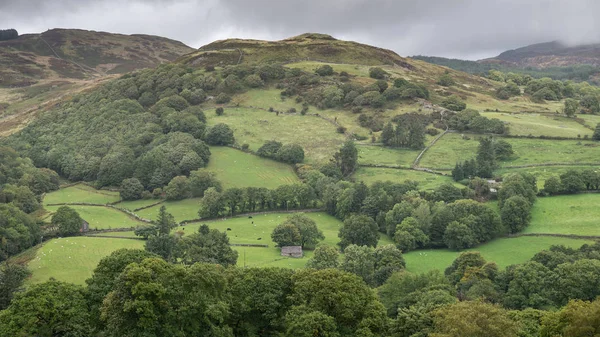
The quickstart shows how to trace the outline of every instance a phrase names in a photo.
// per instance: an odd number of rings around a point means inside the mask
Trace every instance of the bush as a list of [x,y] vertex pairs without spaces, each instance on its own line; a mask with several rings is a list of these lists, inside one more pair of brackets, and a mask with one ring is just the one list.
[[144,191],[144,187],[138,179],[134,178],[130,178],[128,179],[124,179],[121,184],[120,196],[122,200],[137,200],[141,198]]
[[453,95],[449,97],[442,101],[441,105],[445,108],[455,111],[461,111],[465,109],[466,107],[466,103],[461,100],[458,96]]
[[223,123],[220,123],[210,128],[206,133],[205,139],[208,144],[213,145],[229,145],[234,144],[235,140],[232,129],[228,125]]
[[336,131],[341,134],[344,134],[345,133],[347,129],[346,128],[342,126],[338,126]]
[[205,67],[205,71],[207,72],[211,72],[215,71],[215,67],[212,65],[208,65]]
[[274,141],[268,141],[259,148],[256,154],[260,156],[275,159],[279,150],[280,150],[283,145],[282,143],[272,140]]
[[61,206],[52,217],[51,221],[52,225],[57,226],[59,235],[64,236],[73,235],[78,233],[82,227],[83,220],[77,212],[73,209],[67,206]]
[[334,71],[332,67],[328,65],[323,65],[315,70],[315,73],[319,75],[320,76],[329,76],[333,75]]
[[229,102],[230,102],[231,98],[230,96],[224,93],[221,93],[216,97],[215,102],[218,104],[225,104]]
[[369,69],[369,75],[371,78],[378,79],[385,79],[388,74],[388,73],[381,68],[377,67],[374,67]]
[[282,146],[278,151],[276,155],[277,160],[283,162],[292,164],[301,163],[304,159],[304,152],[303,148],[299,145],[295,144],[288,144]]
[[245,81],[246,85],[252,88],[256,88],[261,87],[264,85],[264,82],[259,75],[253,74],[246,76]]
[[439,134],[441,132],[437,129],[433,128],[428,128],[426,131],[426,133],[432,136],[435,136]]
[[222,116],[224,113],[224,108],[222,107],[217,107],[215,111],[217,116]]
[[249,144],[245,143],[242,145],[242,150],[247,151],[248,151],[249,148]]
[[437,83],[442,86],[448,87],[452,86],[456,84],[455,82],[449,74],[445,74],[441,76]]

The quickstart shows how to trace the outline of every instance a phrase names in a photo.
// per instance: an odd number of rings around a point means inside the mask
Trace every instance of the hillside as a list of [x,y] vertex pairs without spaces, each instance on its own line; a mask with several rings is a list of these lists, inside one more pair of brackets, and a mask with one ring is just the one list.
[[254,64],[270,62],[293,62],[310,60],[323,62],[372,65],[393,65],[412,69],[411,65],[403,58],[392,51],[354,42],[338,40],[328,35],[312,33],[308,33],[278,41],[266,41],[243,39],[231,39],[216,41],[204,46],[180,59],[181,62],[196,66],[202,66],[209,65],[220,66],[240,64]]
[[585,65],[600,66],[600,44],[594,44],[570,46],[557,41],[535,44],[511,50],[506,51],[495,57],[478,61],[482,63],[506,62],[521,67],[531,67],[540,68],[561,67],[579,65]]
[[25,34],[14,40],[0,41],[0,87],[18,87],[31,85],[42,79],[84,79],[95,76],[125,73],[136,69],[152,67],[162,63],[171,61],[193,49],[180,42],[161,37],[145,35],[127,35],[72,29],[52,29],[40,34]]
[[35,118],[38,113],[54,105],[71,98],[77,93],[94,87],[121,74],[139,69],[150,68],[171,61],[193,49],[180,42],[156,36],[142,35],[127,35],[72,29],[52,29],[40,34],[26,34],[12,40],[0,41],[0,136],[8,135],[21,128]]

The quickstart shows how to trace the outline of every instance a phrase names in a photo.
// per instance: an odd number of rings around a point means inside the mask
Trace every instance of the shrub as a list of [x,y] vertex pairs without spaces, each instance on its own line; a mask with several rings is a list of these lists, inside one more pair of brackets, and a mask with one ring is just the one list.
[[346,128],[342,126],[338,126],[336,131],[341,134],[344,134],[345,133],[347,129]]
[[329,76],[333,75],[334,71],[332,67],[328,65],[323,65],[316,69],[315,72],[317,74],[320,76]]
[[300,163],[304,160],[304,152],[303,148],[299,145],[295,144],[288,144],[282,146],[278,151],[276,155],[277,160],[287,163],[293,164]]
[[437,83],[442,86],[448,87],[452,86],[456,84],[455,82],[449,74],[443,74],[439,79]]
[[242,145],[242,150],[247,151],[248,151],[249,148],[249,144],[245,143]]
[[259,75],[253,74],[246,76],[245,81],[246,85],[252,88],[256,88],[261,87],[264,85],[264,82]]
[[369,75],[371,78],[378,79],[385,79],[388,74],[388,73],[381,68],[377,67],[374,67],[369,69]]
[[459,97],[453,95],[449,97],[442,101],[441,105],[446,108],[450,110],[457,111],[461,111],[465,109],[466,107],[466,103],[462,101]]
[[225,93],[221,93],[216,97],[215,102],[218,104],[224,104],[230,102],[231,98],[230,96]]
[[215,67],[212,65],[208,65],[205,67],[205,71],[207,72],[211,72],[215,71]]
[[222,107],[217,107],[215,111],[217,116],[222,116],[224,113],[224,108]]
[[121,184],[120,196],[122,200],[137,200],[141,198],[144,191],[144,187],[138,179],[134,178],[130,178],[128,179],[124,179]]
[[206,133],[205,138],[206,142],[211,145],[229,145],[234,144],[235,140],[232,129],[228,125],[223,123],[218,123],[220,124],[215,125],[209,129]]

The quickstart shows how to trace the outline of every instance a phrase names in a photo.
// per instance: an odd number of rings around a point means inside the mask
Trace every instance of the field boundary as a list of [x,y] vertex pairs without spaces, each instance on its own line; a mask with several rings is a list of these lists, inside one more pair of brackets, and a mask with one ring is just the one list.
[[205,221],[218,220],[225,220],[229,219],[249,216],[270,214],[277,213],[287,213],[291,214],[296,213],[309,213],[324,212],[326,209],[318,208],[312,208],[308,209],[304,209],[282,210],[276,210],[259,212],[241,213],[237,214],[233,216],[215,217],[202,218],[187,220],[183,220],[178,223],[183,224],[197,223]]
[[152,221],[148,219],[143,218],[139,216],[135,213],[133,211],[110,204],[83,203],[55,203],[51,204],[46,204],[46,206],[81,206],[102,207],[114,209],[123,213],[141,222],[148,223],[152,223]]
[[414,168],[418,168],[419,166],[420,161],[422,157],[426,152],[428,149],[435,145],[436,142],[446,134],[450,131],[449,130],[447,127],[446,130],[443,132],[433,140],[432,141],[429,145],[425,147],[417,157],[413,163],[412,167]]

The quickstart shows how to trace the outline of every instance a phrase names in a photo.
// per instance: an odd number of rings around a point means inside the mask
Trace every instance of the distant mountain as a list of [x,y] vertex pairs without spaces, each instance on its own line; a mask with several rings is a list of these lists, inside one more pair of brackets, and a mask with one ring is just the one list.
[[573,46],[569,46],[557,41],[535,44],[520,48],[506,51],[495,57],[478,61],[481,63],[507,62],[520,67],[530,67],[541,68],[560,67],[580,65],[585,65],[600,66],[600,44],[592,44]]
[[161,37],[145,35],[127,35],[72,29],[52,29],[40,34],[26,34],[14,39],[0,42],[0,87],[17,87],[28,86],[44,79],[52,80],[69,79],[86,79],[105,75],[125,73],[136,69],[153,67],[161,63],[172,61],[182,55],[190,52],[194,49],[180,42]]

